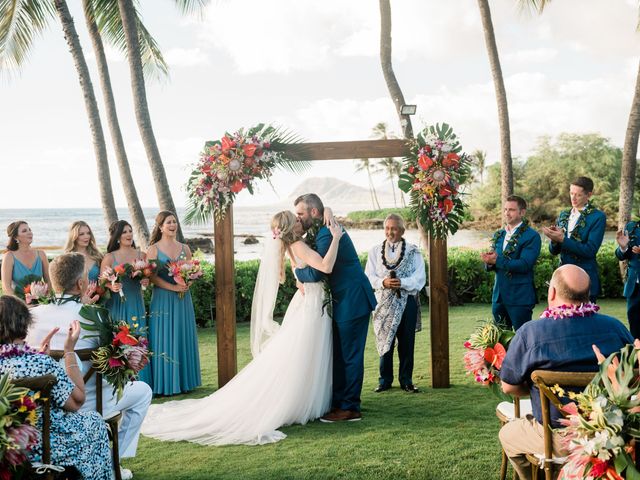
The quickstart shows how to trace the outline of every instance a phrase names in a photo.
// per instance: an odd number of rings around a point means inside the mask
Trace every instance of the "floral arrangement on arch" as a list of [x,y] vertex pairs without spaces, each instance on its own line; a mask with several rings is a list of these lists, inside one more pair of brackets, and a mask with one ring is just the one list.
[[411,195],[411,206],[424,230],[436,238],[445,238],[450,233],[455,233],[462,222],[466,206],[462,198],[461,186],[471,177],[471,157],[461,152],[462,149],[452,129],[447,123],[427,127],[420,132],[411,146],[411,155],[405,158],[398,185],[401,190]]
[[0,479],[9,479],[15,477],[27,460],[27,456],[31,449],[38,443],[39,433],[36,427],[37,416],[36,403],[39,397],[38,393],[31,396],[28,389],[15,387],[11,382],[9,374],[5,373],[0,378],[0,419],[1,423],[0,432],[0,450],[2,457],[0,465]]
[[499,375],[508,345],[515,334],[512,329],[504,329],[497,325],[491,320],[486,320],[477,327],[464,344],[466,351],[463,358],[467,375],[473,375],[476,382],[488,387],[500,399],[511,400],[511,397],[504,393],[501,388]]
[[[605,479],[609,480],[640,479],[640,473],[637,467],[636,449],[640,440],[640,381],[635,370],[640,352],[640,343],[637,339],[634,345],[629,345],[605,359],[597,350],[600,367],[599,373],[581,393],[567,392],[572,402],[564,406],[563,410],[568,417],[559,421],[564,425],[563,445],[569,452],[568,459],[561,470],[559,478],[564,480],[583,479]],[[564,392],[557,386],[552,389],[562,396]]]
[[222,220],[228,207],[232,204],[237,194],[246,189],[253,195],[255,179],[268,179],[280,164],[297,172],[307,167],[305,163],[295,161],[279,148],[285,143],[295,143],[298,139],[293,135],[263,123],[247,130],[241,129],[232,134],[227,133],[219,140],[206,142],[200,157],[187,183],[188,206],[185,220],[189,223],[206,223],[213,215],[216,222]]
[[129,382],[137,379],[139,373],[147,364],[152,354],[149,348],[148,340],[142,331],[137,329],[136,318],[132,318],[134,330],[124,321],[114,321],[105,307],[97,305],[84,305],[80,311],[80,316],[87,321],[80,324],[88,332],[96,332],[86,337],[98,337],[100,346],[92,353],[92,364],[95,369],[102,374],[107,382],[113,386],[113,391],[117,396],[118,400],[122,397],[124,386]]

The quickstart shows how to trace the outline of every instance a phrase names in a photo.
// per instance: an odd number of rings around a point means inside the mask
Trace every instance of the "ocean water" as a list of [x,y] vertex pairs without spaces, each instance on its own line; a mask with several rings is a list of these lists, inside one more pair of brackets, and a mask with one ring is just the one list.
[[[66,240],[70,224],[77,220],[83,220],[91,226],[99,246],[106,246],[108,236],[101,209],[95,208],[77,209],[0,209],[0,228],[6,237],[6,228],[12,221],[23,220],[29,224],[34,233],[34,247],[46,248],[50,254],[59,253]],[[262,238],[269,233],[270,218],[282,207],[274,206],[262,207],[234,207],[235,259],[242,260],[259,258],[262,250]],[[476,248],[488,248],[491,232],[460,230],[448,240],[448,246],[466,246]],[[358,252],[365,252],[375,245],[382,242],[384,236],[382,230],[364,230],[350,229],[349,233]],[[213,225],[186,225],[183,221],[184,209],[178,209],[177,213],[181,220],[183,231],[187,238],[213,236]],[[404,237],[410,242],[420,245],[420,233],[416,230],[407,230]],[[151,232],[157,209],[144,209],[145,217]],[[243,242],[247,235],[254,235],[261,243],[246,246]],[[127,209],[118,209],[119,218],[130,221]],[[3,239],[0,243],[0,251],[5,244]],[[336,214],[344,214],[337,207]]]

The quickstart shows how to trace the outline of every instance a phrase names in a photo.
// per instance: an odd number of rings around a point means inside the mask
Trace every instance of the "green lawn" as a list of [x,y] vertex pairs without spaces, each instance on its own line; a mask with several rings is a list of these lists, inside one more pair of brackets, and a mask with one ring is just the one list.
[[[172,443],[141,438],[137,458],[124,461],[124,466],[133,470],[136,479],[402,479],[497,479],[499,466],[498,422],[495,416],[496,401],[489,391],[474,384],[465,374],[462,365],[463,343],[477,321],[490,316],[490,304],[450,308],[451,389],[431,389],[428,311],[423,311],[424,332],[417,334],[414,382],[422,388],[421,394],[408,394],[396,388],[380,394],[372,392],[377,383],[377,358],[371,331],[367,342],[365,381],[363,391],[363,421],[345,424],[324,424],[317,422],[308,425],[283,428],[288,438],[276,444],[256,446],[205,447],[184,442]],[[191,394],[176,398],[190,398],[204,396],[214,391],[217,380],[214,330],[199,330],[201,359],[204,385]],[[241,367],[250,360],[248,324],[238,326],[238,359]],[[602,312],[626,321],[625,304],[623,300],[602,300]],[[539,305],[536,315],[543,309]]]

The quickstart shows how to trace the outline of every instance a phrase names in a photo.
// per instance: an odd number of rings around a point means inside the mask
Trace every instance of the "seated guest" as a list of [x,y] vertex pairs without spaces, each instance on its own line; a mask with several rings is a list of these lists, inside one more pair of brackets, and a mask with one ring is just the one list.
[[[598,370],[598,363],[592,347],[596,344],[605,356],[617,351],[627,344],[633,343],[633,338],[624,325],[615,318],[597,313],[598,307],[589,302],[590,282],[589,275],[582,269],[574,265],[563,265],[553,273],[548,290],[548,308],[539,319],[525,323],[516,333],[511,342],[501,369],[502,388],[505,393],[517,396],[531,395],[533,415],[517,419],[503,426],[499,435],[503,448],[521,479],[531,479],[530,465],[525,454],[544,454],[544,447],[540,397],[538,389],[530,384],[530,375],[536,369],[589,372]],[[566,454],[561,448],[559,436],[554,434],[553,446],[554,456],[562,456]],[[557,421],[561,414],[551,406],[551,419],[555,429],[561,425]]]
[[[85,480],[111,480],[113,471],[106,424],[96,412],[77,412],[85,400],[85,385],[73,352],[80,334],[80,327],[77,321],[68,322],[60,333],[63,338],[62,343],[65,352],[64,367],[47,355],[26,345],[25,338],[32,319],[30,312],[24,302],[12,296],[5,295],[0,297],[0,340],[2,352],[0,356],[0,373],[10,372],[12,378],[34,377],[51,374],[58,378],[51,394],[51,461],[52,465],[75,467]],[[33,463],[42,461],[42,444],[40,439],[38,444],[29,454],[29,460]],[[56,332],[52,330],[47,337],[43,337],[45,350],[48,338]],[[38,428],[42,427],[41,415],[38,421]]]
[[[85,257],[79,253],[68,253],[57,257],[51,262],[50,271],[53,288],[56,293],[56,302],[46,305],[41,305],[32,309],[34,320],[28,334],[27,342],[38,344],[52,328],[59,328],[63,331],[70,321],[80,319],[79,311],[82,306],[81,297],[88,284],[85,267]],[[118,433],[120,458],[135,457],[141,426],[152,398],[151,388],[145,383],[138,381],[130,382],[125,386],[123,394],[119,402],[113,392],[113,387],[103,380],[103,415],[107,417],[114,412],[119,411],[123,413]],[[86,400],[83,411],[96,410],[96,396],[95,375],[92,375],[86,386]],[[99,346],[97,337],[88,337],[93,333],[82,330],[81,337],[76,346],[77,349],[95,348]],[[63,334],[59,332],[52,337],[50,343],[52,349],[57,350],[62,349],[64,342]],[[130,470],[122,469],[122,479],[133,478]],[[86,361],[82,367],[85,372],[90,366],[90,362]]]
[[640,222],[634,221],[627,224],[623,231],[618,231],[616,235],[616,239],[618,246],[615,251],[616,257],[621,261],[628,260],[627,276],[624,288],[624,295],[627,300],[627,317],[631,333],[634,338],[640,338],[640,237]]
[[426,283],[425,263],[418,247],[407,242],[403,237],[405,229],[402,217],[396,214],[389,214],[384,222],[385,239],[381,244],[374,246],[369,253],[365,272],[375,291],[377,306],[373,314],[373,322],[377,348],[380,356],[380,371],[379,384],[375,391],[380,392],[390,389],[393,381],[393,352],[396,339],[398,344],[399,368],[399,382],[402,389],[408,392],[414,393],[419,391],[413,384],[414,349],[416,326],[420,313],[418,306],[419,293]]

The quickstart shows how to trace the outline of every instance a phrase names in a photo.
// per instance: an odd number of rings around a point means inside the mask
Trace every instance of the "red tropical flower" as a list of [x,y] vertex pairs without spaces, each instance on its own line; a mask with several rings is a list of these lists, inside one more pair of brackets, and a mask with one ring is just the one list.
[[116,273],[118,275],[122,275],[125,273],[125,269],[124,265],[120,264],[121,265],[116,265],[113,269],[115,274]]
[[221,140],[222,148],[222,152],[224,153],[228,153],[231,148],[235,147],[236,143],[230,138],[225,135]]
[[411,175],[412,174],[415,172],[415,168],[414,166],[410,166],[408,169],[408,171]]
[[460,158],[456,153],[448,153],[442,162],[442,165],[447,168],[456,167],[458,166]]
[[138,344],[137,339],[131,335],[130,336],[130,331],[128,326],[119,326],[119,331],[114,337],[113,341],[113,345],[118,345],[120,344],[134,346]]
[[446,198],[443,202],[443,206],[442,207],[446,214],[450,213],[453,209],[454,207],[454,203],[450,198]]
[[237,193],[241,191],[244,187],[244,186],[243,182],[238,180],[232,184],[230,188],[232,192]]
[[245,155],[245,156],[249,157],[253,156],[257,148],[256,145],[252,144],[246,144],[248,145],[243,145],[242,148]]
[[497,369],[501,369],[502,363],[506,355],[506,351],[503,345],[497,342],[493,348],[489,347],[485,350],[484,355],[485,360],[495,367]]
[[422,170],[426,170],[432,166],[434,162],[431,158],[425,155],[421,155],[418,160],[418,164]]

